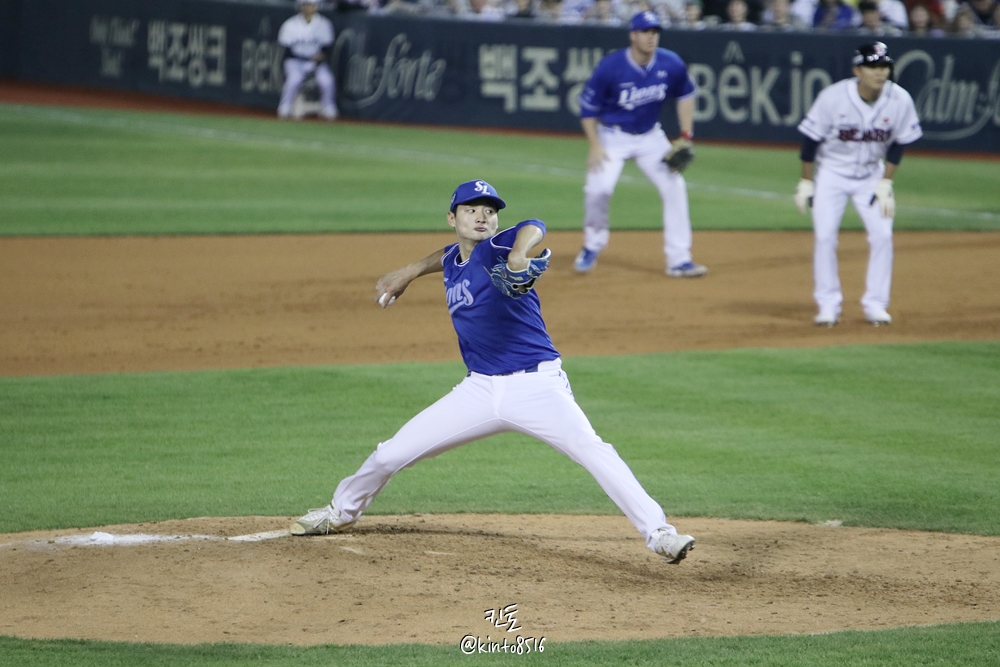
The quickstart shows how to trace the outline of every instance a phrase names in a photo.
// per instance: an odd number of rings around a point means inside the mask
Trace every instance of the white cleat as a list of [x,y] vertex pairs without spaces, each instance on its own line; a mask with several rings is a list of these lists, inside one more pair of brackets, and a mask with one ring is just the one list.
[[814,323],[818,326],[833,327],[839,322],[839,316],[833,313],[821,311],[814,319]]
[[661,529],[653,533],[654,541],[653,551],[665,558],[668,564],[676,564],[685,559],[689,551],[695,549],[695,538],[689,535],[681,535],[674,533],[669,533],[667,530]]
[[866,318],[868,322],[877,327],[891,324],[892,318],[890,314],[883,308],[879,309],[871,309],[866,312]]
[[332,504],[325,507],[311,510],[291,525],[290,530],[291,535],[322,535],[345,531],[354,525],[355,521],[345,521],[341,516],[339,511]]
[[682,264],[668,268],[667,273],[668,277],[683,278],[694,278],[701,277],[707,274],[708,270],[706,266],[689,261]]

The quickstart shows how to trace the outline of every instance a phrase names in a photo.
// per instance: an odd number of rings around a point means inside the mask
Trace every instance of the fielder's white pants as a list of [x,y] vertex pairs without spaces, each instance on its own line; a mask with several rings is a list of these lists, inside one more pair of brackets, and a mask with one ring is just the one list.
[[503,432],[515,431],[529,435],[551,446],[586,468],[652,547],[650,537],[658,528],[676,532],[667,522],[662,508],[646,492],[613,447],[598,436],[573,396],[570,385],[559,360],[541,363],[539,371],[505,376],[488,376],[472,373],[447,395],[411,419],[391,439],[380,444],[355,474],[342,480],[335,491],[333,503],[345,519],[356,520],[397,472],[418,462],[470,442]]
[[837,253],[839,230],[848,199],[851,199],[864,224],[870,249],[866,280],[866,288],[860,303],[867,314],[870,310],[885,309],[889,306],[893,260],[892,219],[881,216],[878,203],[870,204],[876,185],[883,175],[879,170],[867,179],[849,179],[828,170],[820,169],[816,175],[812,214],[815,235],[814,256],[814,298],[821,312],[840,315],[843,298],[839,276]]
[[309,74],[315,72],[315,79],[320,92],[321,108],[324,116],[330,116],[336,114],[335,95],[335,79],[328,65],[324,62],[318,64],[314,61],[295,58],[285,58],[284,63],[284,74],[285,78],[279,103],[278,112],[279,116],[286,117],[290,115],[297,92]]
[[656,187],[663,203],[664,249],[668,268],[691,261],[692,235],[686,183],[682,174],[670,171],[662,160],[672,146],[658,123],[653,129],[643,135],[634,135],[603,125],[598,126],[599,137],[607,158],[599,171],[588,171],[584,192],[584,248],[599,252],[607,246],[609,238],[609,204],[626,161],[631,158]]

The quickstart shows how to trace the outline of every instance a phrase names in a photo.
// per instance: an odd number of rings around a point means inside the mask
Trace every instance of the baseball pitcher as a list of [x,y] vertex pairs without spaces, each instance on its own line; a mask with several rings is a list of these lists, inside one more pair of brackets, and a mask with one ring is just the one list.
[[457,242],[380,278],[376,283],[377,301],[383,308],[392,305],[416,277],[443,271],[445,297],[468,374],[451,392],[407,422],[392,438],[380,444],[355,474],[339,482],[330,505],[307,513],[290,527],[293,535],[325,534],[350,528],[397,472],[422,460],[494,434],[511,431],[527,434],[549,445],[584,466],[643,536],[648,547],[671,563],[679,563],[694,546],[694,537],[679,534],[667,521],[661,506],[647,494],[614,447],[600,438],[577,403],[541,315],[539,297],[533,286],[549,265],[549,250],[532,257],[533,250],[545,236],[545,223],[536,219],[526,220],[498,233],[498,213],[506,204],[488,182],[478,180],[461,183],[452,195],[446,222],[455,230]]

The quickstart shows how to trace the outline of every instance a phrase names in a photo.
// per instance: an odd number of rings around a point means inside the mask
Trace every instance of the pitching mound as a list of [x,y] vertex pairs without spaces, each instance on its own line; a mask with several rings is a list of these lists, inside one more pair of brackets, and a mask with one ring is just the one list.
[[[550,641],[798,633],[997,619],[1000,613],[1000,538],[770,522],[682,519],[675,522],[698,538],[697,547],[680,565],[672,566],[648,550],[626,518],[603,516],[416,515],[364,517],[353,533],[323,537],[291,537],[286,530],[291,517],[199,518],[194,520],[0,536],[0,633],[37,638],[72,637],[127,641],[379,644],[413,642],[456,645],[466,636],[516,641],[517,635]],[[484,610],[516,605],[514,633],[484,620]]]

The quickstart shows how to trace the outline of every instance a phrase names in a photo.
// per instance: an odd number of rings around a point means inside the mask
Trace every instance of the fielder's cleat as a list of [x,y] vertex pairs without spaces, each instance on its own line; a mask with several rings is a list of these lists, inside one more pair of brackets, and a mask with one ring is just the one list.
[[833,313],[821,311],[814,319],[814,323],[818,326],[823,326],[831,328],[839,322],[839,316]]
[[890,314],[884,309],[871,309],[866,312],[866,318],[868,322],[877,327],[891,324],[892,318]]
[[695,549],[695,538],[689,535],[681,535],[674,533],[669,533],[667,530],[661,529],[653,533],[654,541],[653,551],[665,558],[668,564],[676,564],[685,559],[689,551]]
[[599,251],[593,251],[584,247],[578,254],[574,262],[574,267],[577,273],[588,273],[595,267],[599,253]]
[[687,278],[704,276],[708,271],[707,267],[690,261],[667,269],[667,275],[671,277],[680,277]]
[[354,525],[355,521],[345,521],[341,516],[339,511],[332,504],[325,507],[311,510],[291,525],[290,530],[291,535],[322,535],[345,531]]

